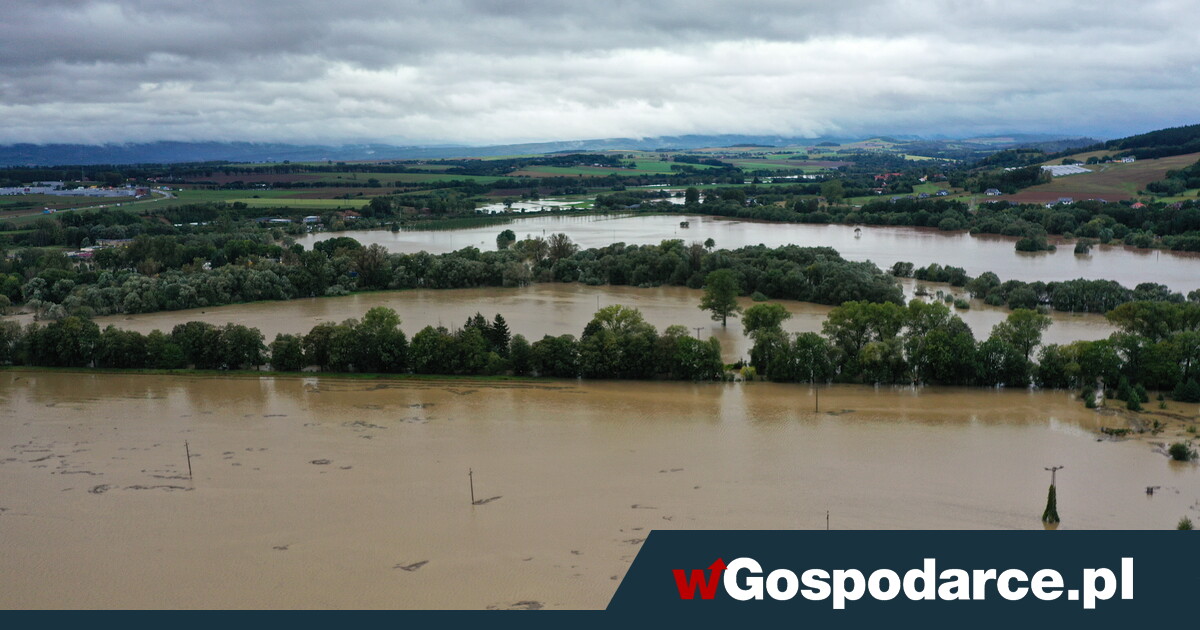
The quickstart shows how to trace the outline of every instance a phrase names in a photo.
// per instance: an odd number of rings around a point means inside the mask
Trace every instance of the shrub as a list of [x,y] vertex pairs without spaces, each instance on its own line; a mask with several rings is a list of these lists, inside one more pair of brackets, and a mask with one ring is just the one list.
[[1194,379],[1189,379],[1186,383],[1182,382],[1178,384],[1172,393],[1172,398],[1177,401],[1184,402],[1200,402],[1200,384]]
[[964,310],[970,309],[970,305],[968,301],[962,298],[954,299],[954,308]]
[[1119,381],[1118,387],[1116,392],[1115,399],[1123,401],[1129,401],[1134,397],[1134,393],[1127,379],[1122,376]]
[[759,291],[756,291],[751,294],[751,299],[755,302],[764,302],[769,299],[766,295]]
[[1176,530],[1193,530],[1194,528],[1192,521],[1187,516],[1181,518],[1176,527]]
[[1184,462],[1191,461],[1196,455],[1195,451],[1191,449],[1190,444],[1183,442],[1175,442],[1169,447],[1168,452],[1173,460]]

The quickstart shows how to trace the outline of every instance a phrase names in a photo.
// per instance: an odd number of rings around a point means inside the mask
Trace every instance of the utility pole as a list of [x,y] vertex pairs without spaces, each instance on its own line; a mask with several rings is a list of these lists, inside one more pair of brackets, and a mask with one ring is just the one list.
[[696,332],[696,339],[700,339],[700,333],[703,328],[702,326],[700,327],[693,327]]
[[1042,517],[1043,523],[1050,525],[1056,525],[1061,521],[1057,510],[1056,487],[1056,474],[1057,470],[1061,469],[1065,466],[1059,465],[1051,467],[1045,467],[1044,470],[1050,471],[1052,475],[1052,481],[1048,493],[1047,504]]
[[1044,470],[1052,472],[1052,479],[1051,486],[1056,485],[1056,471],[1065,467],[1061,465],[1050,467],[1045,467]]
[[830,519],[829,514],[830,514],[828,510],[826,512],[826,531],[829,531],[830,527],[829,526],[829,521]]
[[185,439],[185,451],[187,459],[188,470],[189,474],[189,480],[192,480],[193,477],[192,468],[190,461],[190,448],[188,443]]
[[814,383],[815,402],[814,405],[814,413],[819,413],[819,387]]
[[469,476],[470,490],[471,504],[475,506],[475,501],[473,489],[473,470],[469,468]]

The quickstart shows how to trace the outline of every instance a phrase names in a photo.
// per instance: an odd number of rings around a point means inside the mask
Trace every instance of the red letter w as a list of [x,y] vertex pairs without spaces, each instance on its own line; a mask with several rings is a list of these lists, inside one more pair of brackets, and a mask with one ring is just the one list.
[[718,583],[720,582],[722,572],[727,567],[720,558],[709,567],[710,573],[709,579],[705,582],[704,571],[700,569],[695,569],[691,571],[690,579],[686,577],[685,571],[680,569],[672,570],[681,599],[688,600],[693,599],[698,588],[702,599],[709,600],[714,599]]

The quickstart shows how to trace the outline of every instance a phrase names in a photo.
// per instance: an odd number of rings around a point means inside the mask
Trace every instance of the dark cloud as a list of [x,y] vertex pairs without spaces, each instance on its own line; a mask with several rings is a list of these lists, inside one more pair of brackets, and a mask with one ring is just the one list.
[[0,142],[232,139],[298,141],[491,142],[699,132],[834,133],[843,132],[944,133],[1013,130],[1113,133],[1191,122],[1200,88],[1199,15],[1187,0],[1151,2],[923,2],[852,0],[834,3],[756,2],[552,2],[448,1],[424,2],[232,1],[188,2],[139,0],[82,2],[10,2],[0,29]]

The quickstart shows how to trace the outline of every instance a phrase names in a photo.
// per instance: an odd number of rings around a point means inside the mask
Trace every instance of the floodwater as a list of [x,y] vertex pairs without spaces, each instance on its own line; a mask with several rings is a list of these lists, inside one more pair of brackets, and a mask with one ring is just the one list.
[[[1156,282],[1185,293],[1200,288],[1200,256],[1112,246],[1096,246],[1090,255],[1075,256],[1072,244],[1060,246],[1056,252],[1026,253],[1014,251],[1015,238],[995,236],[973,236],[967,233],[897,227],[862,227],[861,236],[856,237],[852,226],[772,223],[699,216],[560,215],[519,218],[508,224],[445,231],[360,231],[310,234],[296,241],[309,248],[318,241],[337,236],[352,236],[365,244],[378,243],[397,253],[427,252],[442,253],[473,246],[483,250],[494,250],[497,233],[511,228],[519,238],[564,233],[582,247],[602,247],[619,241],[629,244],[656,244],[667,238],[701,242],[713,237],[717,247],[730,249],[761,244],[774,247],[789,244],[833,247],[847,260],[870,260],[885,269],[900,260],[922,267],[932,263],[963,267],[972,277],[991,270],[1003,280],[1058,281],[1081,278],[1114,280],[1130,288],[1142,282]],[[680,228],[680,221],[689,221],[690,228]]]
[[[384,306],[397,310],[403,322],[402,327],[410,337],[428,324],[457,328],[476,312],[482,312],[489,320],[497,313],[503,315],[512,333],[525,335],[532,343],[545,335],[579,334],[598,308],[615,304],[638,308],[648,321],[661,331],[670,325],[681,324],[702,338],[714,336],[722,343],[723,353],[729,363],[748,356],[752,343],[744,334],[740,319],[730,319],[725,329],[698,307],[702,291],[679,287],[640,288],[620,286],[589,286],[580,284],[544,283],[521,288],[492,288],[394,291],[362,293],[346,296],[244,304],[155,313],[98,317],[95,321],[102,327],[110,325],[147,333],[155,329],[169,332],[175,324],[195,320],[221,325],[232,322],[260,328],[269,343],[277,333],[306,333],[321,322],[340,322],[349,318],[361,318],[371,307]],[[1099,314],[1071,314],[1054,312],[1051,316],[1054,322],[1044,335],[1045,344],[1105,338],[1116,330]],[[796,301],[780,301],[794,316],[783,325],[789,332],[818,332],[832,307]],[[978,340],[988,337],[993,326],[1003,320],[1010,312],[975,300],[971,309],[957,312],[972,328]],[[910,296],[916,285],[907,280],[904,284]],[[740,304],[745,308],[755,303],[743,297]],[[950,287],[930,283],[931,291]]]
[[[929,388],[921,390],[840,386],[822,389],[818,414],[809,387],[763,383],[736,384],[528,382],[172,377],[7,370],[0,373],[0,608],[482,608],[542,605],[549,608],[603,608],[651,529],[821,529],[828,518],[834,529],[1039,529],[1048,481],[1044,466],[1059,465],[1058,509],[1065,529],[1170,529],[1183,516],[1200,517],[1200,467],[1170,462],[1155,443],[1176,440],[1182,424],[1151,440],[1098,440],[1098,426],[1124,426],[1122,417],[1089,411],[1067,393]],[[1191,405],[1171,409],[1195,419],[1198,409]]]

